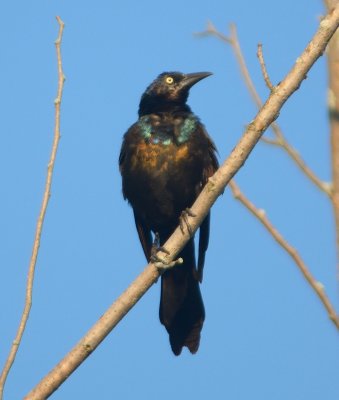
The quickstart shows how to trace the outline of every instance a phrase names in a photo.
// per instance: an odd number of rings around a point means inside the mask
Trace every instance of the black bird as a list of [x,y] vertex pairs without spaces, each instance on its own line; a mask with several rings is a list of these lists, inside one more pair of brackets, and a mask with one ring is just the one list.
[[[124,137],[119,160],[123,194],[133,208],[136,227],[147,260],[151,260],[153,243],[152,232],[157,235],[162,246],[178,225],[184,210],[189,210],[208,179],[217,169],[216,149],[199,118],[193,114],[190,108],[186,103],[190,88],[199,81],[212,74],[207,72],[185,74],[177,72],[165,72],[158,76],[145,91],[140,100],[138,121],[129,128]],[[164,272],[161,283],[160,320],[168,331],[171,347],[175,355],[180,355],[183,346],[187,346],[191,353],[196,353],[199,347],[200,335],[205,317],[205,313],[199,285],[201,281],[206,250],[208,246],[210,217],[208,214],[200,228],[198,258],[198,266],[195,261],[194,238],[189,241],[179,256],[183,258],[184,263]]]

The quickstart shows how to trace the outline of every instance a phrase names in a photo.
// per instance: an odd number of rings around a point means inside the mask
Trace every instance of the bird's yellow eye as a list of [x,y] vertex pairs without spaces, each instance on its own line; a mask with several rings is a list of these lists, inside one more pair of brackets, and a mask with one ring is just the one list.
[[171,84],[175,81],[174,80],[171,76],[167,76],[165,80],[167,84]]

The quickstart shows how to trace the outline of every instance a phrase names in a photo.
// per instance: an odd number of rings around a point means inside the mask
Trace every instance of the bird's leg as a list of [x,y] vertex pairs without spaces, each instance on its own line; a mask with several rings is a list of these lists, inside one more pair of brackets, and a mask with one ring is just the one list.
[[162,246],[160,246],[160,239],[159,234],[160,233],[156,232],[154,238],[154,239],[151,250],[151,255],[150,259],[152,263],[160,262],[166,265],[168,264],[165,260],[161,259],[157,254],[158,252],[162,252],[168,255],[171,253],[168,250]]
[[155,264],[156,267],[160,273],[164,272],[167,269],[174,267],[175,265],[182,264],[183,261],[182,258],[168,262],[157,255],[158,252],[162,252],[168,255],[171,253],[168,250],[162,246],[160,246],[160,241],[159,234],[155,232],[155,235],[151,250],[151,254],[150,261]]
[[193,232],[188,220],[188,216],[192,217],[196,217],[196,215],[192,212],[190,208],[185,208],[187,209],[183,210],[179,218],[180,229],[181,229],[182,234],[184,234],[184,227],[186,226],[188,232],[191,238],[193,236]]

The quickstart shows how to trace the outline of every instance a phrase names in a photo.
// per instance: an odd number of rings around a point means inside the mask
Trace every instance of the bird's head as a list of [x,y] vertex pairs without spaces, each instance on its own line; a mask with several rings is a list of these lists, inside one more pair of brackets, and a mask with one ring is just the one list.
[[190,88],[199,81],[211,75],[211,72],[204,72],[185,74],[178,72],[164,72],[157,77],[148,87],[141,98],[139,109],[139,116],[150,113],[174,110],[176,109],[189,111],[189,107],[186,104]]

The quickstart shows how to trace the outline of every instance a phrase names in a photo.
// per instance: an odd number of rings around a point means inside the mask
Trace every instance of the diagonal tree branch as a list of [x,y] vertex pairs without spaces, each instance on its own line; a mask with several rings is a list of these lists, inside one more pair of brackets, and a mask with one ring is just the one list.
[[271,223],[263,211],[258,209],[240,190],[240,189],[233,179],[229,184],[234,197],[242,203],[264,226],[281,247],[289,254],[305,278],[317,295],[325,308],[330,318],[338,330],[339,328],[339,318],[336,314],[335,310],[325,292],[323,285],[313,277],[311,273],[302,259],[299,255],[296,249],[291,246]]
[[[262,108],[262,100],[257,92],[247,67],[246,62],[241,49],[237,34],[236,26],[233,24],[230,25],[230,35],[229,37],[219,32],[211,22],[209,22],[206,31],[198,34],[200,36],[212,35],[231,46],[239,66],[244,81],[251,96],[258,109]],[[260,139],[267,144],[271,144],[281,148],[287,152],[287,153],[306,176],[322,191],[330,197],[332,193],[330,184],[319,179],[315,174],[305,163],[299,154],[288,142],[279,126],[276,122],[273,121],[270,128],[274,131],[275,139],[271,139],[264,137]],[[264,75],[265,83],[269,86],[273,85],[267,82]],[[269,89],[274,91],[274,87]]]
[[9,354],[0,377],[0,399],[4,398],[3,397],[4,386],[9,372],[13,364],[22,339],[29,316],[32,303],[32,295],[35,269],[40,245],[40,241],[46,212],[50,196],[50,191],[52,182],[53,172],[60,135],[60,109],[64,80],[61,59],[61,51],[60,47],[63,33],[64,24],[58,16],[57,19],[59,26],[59,31],[57,39],[55,43],[57,55],[58,75],[58,83],[57,96],[55,100],[55,124],[54,137],[50,159],[48,164],[46,181],[45,186],[45,190],[43,196],[41,208],[38,218],[32,252],[29,266],[26,289],[26,296],[24,308],[17,332],[12,344]]
[[[275,119],[285,102],[299,87],[307,73],[315,62],[323,53],[329,40],[339,25],[339,6],[322,20],[316,33],[289,73],[275,89],[252,122],[248,126],[242,137],[225,162],[208,182],[192,207],[192,212],[196,217],[188,217],[188,221],[191,226],[193,232],[195,232],[218,197],[235,174],[243,165],[264,132]],[[159,273],[154,264],[149,264],[146,268],[120,297],[110,307],[100,319],[65,357],[55,366],[25,398],[27,400],[47,399],[74,371],[104,339],[141,297],[159,278]],[[186,231],[183,235],[179,227],[164,245],[171,254],[163,258],[169,262],[173,260],[188,241],[190,236]]]

